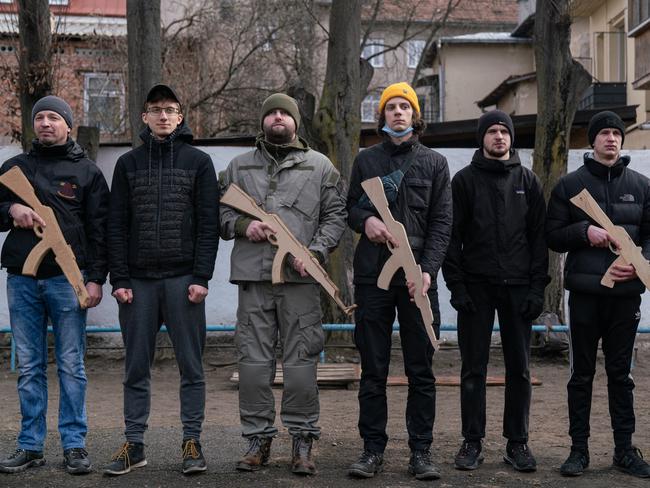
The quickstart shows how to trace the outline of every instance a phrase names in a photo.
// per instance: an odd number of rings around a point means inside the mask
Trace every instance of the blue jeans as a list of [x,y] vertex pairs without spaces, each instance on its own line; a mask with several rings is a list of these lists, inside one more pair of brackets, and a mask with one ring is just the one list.
[[42,452],[47,431],[46,422],[48,393],[47,382],[47,327],[49,318],[53,327],[55,342],[55,351],[60,390],[59,413],[59,428],[63,449],[84,448],[87,429],[85,398],[87,381],[84,367],[86,312],[80,308],[76,295],[63,275],[40,280],[20,275],[9,274],[7,278],[7,293],[11,327],[16,346],[19,364],[18,391],[22,418],[21,429],[17,442],[18,448]]

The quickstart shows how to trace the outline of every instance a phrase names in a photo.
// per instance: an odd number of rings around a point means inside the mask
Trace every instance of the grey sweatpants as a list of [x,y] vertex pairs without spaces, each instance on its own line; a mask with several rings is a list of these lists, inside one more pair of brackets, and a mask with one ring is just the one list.
[[319,438],[320,429],[316,424],[319,418],[319,400],[316,379],[317,358],[324,345],[324,335],[321,324],[320,291],[317,284],[287,284],[273,285],[267,282],[247,282],[239,285],[239,304],[237,316],[236,343],[239,355],[239,403],[243,437],[273,437],[279,430],[274,426],[275,416],[275,402],[271,387],[276,368],[275,348],[279,338],[281,342],[284,385],[280,419],[291,435]]
[[125,350],[124,403],[125,435],[128,441],[142,444],[150,410],[150,368],[153,362],[156,336],[163,322],[167,328],[174,350],[181,377],[180,390],[181,419],[183,426],[183,439],[199,439],[205,410],[205,384],[202,357],[206,336],[205,303],[195,304],[188,300],[188,290],[192,277],[186,276],[149,280],[131,279],[134,301],[130,304],[119,304],[119,318]]

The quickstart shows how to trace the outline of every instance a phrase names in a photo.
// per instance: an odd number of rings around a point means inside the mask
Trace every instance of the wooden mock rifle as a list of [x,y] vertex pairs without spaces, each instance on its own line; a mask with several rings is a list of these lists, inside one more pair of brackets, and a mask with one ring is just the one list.
[[68,281],[73,288],[81,307],[86,309],[89,298],[82,275],[77,265],[75,257],[71,247],[65,240],[53,210],[48,206],[43,205],[37,197],[32,186],[19,167],[15,166],[0,176],[0,184],[4,185],[37,213],[46,223],[45,229],[39,224],[34,223],[33,231],[41,240],[30,252],[23,266],[22,273],[32,277],[36,276],[39,266],[47,253],[52,249],[56,261]]
[[304,263],[306,272],[320,284],[346,315],[351,314],[356,305],[346,306],[340,296],[340,291],[307,247],[300,243],[277,215],[268,213],[261,209],[254,200],[237,185],[232,182],[225,193],[221,198],[220,202],[249,215],[269,225],[276,232],[266,231],[267,239],[278,248],[272,264],[272,284],[285,283],[282,271],[287,254],[299,259]]
[[381,178],[376,177],[363,181],[361,184],[366,194],[379,214],[385,226],[398,243],[398,247],[393,246],[389,241],[385,242],[392,254],[385,264],[378,278],[377,285],[380,289],[388,290],[393,276],[400,268],[404,269],[406,280],[415,284],[414,302],[420,311],[427,334],[435,351],[440,347],[433,326],[434,317],[428,295],[422,296],[423,282],[421,266],[416,263],[404,226],[393,218],[385,195]]
[[609,218],[594,199],[587,189],[583,189],[580,193],[570,199],[572,203],[582,210],[601,227],[607,231],[618,243],[620,247],[616,249],[610,244],[610,250],[618,256],[603,276],[601,284],[609,288],[614,288],[615,282],[611,276],[611,270],[614,265],[633,265],[640,280],[642,281],[646,288],[650,290],[650,264],[641,251],[641,247],[638,247],[623,227],[614,225]]

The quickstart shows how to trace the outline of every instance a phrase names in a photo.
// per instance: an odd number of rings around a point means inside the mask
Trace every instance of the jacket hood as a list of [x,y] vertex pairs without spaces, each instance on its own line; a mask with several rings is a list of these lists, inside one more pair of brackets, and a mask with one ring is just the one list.
[[619,176],[624,170],[630,162],[631,160],[630,156],[626,155],[622,156],[611,166],[607,166],[597,161],[593,157],[593,152],[588,152],[583,155],[584,164],[590,173],[600,178],[615,177]]
[[471,163],[475,167],[486,171],[497,172],[506,172],[513,168],[521,165],[521,161],[517,152],[513,150],[508,160],[502,160],[487,158],[484,156],[483,151],[480,149],[475,151]]
[[68,138],[65,144],[59,145],[49,146],[41,144],[36,138],[32,142],[32,149],[30,150],[30,154],[47,158],[65,158],[75,162],[83,159],[86,155],[85,151],[77,142],[70,138]]

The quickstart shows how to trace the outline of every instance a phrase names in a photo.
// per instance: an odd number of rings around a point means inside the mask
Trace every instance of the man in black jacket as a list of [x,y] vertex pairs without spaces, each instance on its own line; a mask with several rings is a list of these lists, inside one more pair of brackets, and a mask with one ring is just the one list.
[[[43,219],[6,188],[0,187],[0,230],[9,232],[2,249],[2,267],[8,270],[7,291],[11,326],[19,360],[18,392],[21,408],[22,420],[16,451],[7,458],[0,461],[0,472],[11,473],[44,464],[43,449],[46,435],[47,389],[47,325],[50,320],[55,338],[55,354],[60,385],[59,426],[66,470],[72,474],[89,473],[92,466],[85,448],[87,421],[85,404],[86,378],[84,366],[86,310],[81,308],[73,288],[67,281],[52,252],[45,255],[35,277],[25,276],[21,270],[29,254],[40,241],[33,229],[35,225],[45,226]],[[107,272],[105,230],[108,207],[108,187],[100,169],[86,157],[82,148],[68,136],[74,123],[71,108],[64,100],[52,95],[38,100],[31,111],[35,136],[31,151],[7,160],[0,170],[3,174],[15,166],[19,167],[30,182],[41,203],[52,208],[65,239],[72,249],[79,267],[83,273],[90,298],[87,307],[95,307],[102,300],[102,288]]]
[[453,231],[448,253],[442,268],[447,285],[451,292],[451,304],[457,310],[458,339],[462,362],[461,373],[461,411],[463,443],[455,459],[455,468],[463,470],[476,469],[483,460],[481,442],[485,435],[486,413],[486,377],[490,346],[496,309],[498,315],[506,373],[505,404],[503,418],[503,434],[508,440],[504,460],[519,471],[534,471],[537,463],[528,447],[528,425],[531,390],[529,367],[531,323],[542,311],[544,292],[548,279],[547,273],[548,255],[544,239],[545,204],[540,183],[535,174],[522,166],[516,152],[512,149],[514,130],[511,118],[502,111],[495,110],[485,114],[479,119],[477,133],[478,148],[469,165],[459,171],[452,180],[453,209]]
[[637,477],[650,478],[650,466],[643,459],[639,450],[632,445],[632,435],[635,429],[633,398],[634,381],[630,375],[633,348],[640,317],[639,307],[645,287],[637,277],[635,268],[630,265],[614,265],[610,273],[614,286],[609,288],[601,284],[601,279],[617,256],[609,249],[618,247],[617,240],[570,202],[571,198],[586,188],[613,223],[623,227],[636,244],[641,247],[645,258],[650,257],[650,181],[644,176],[628,168],[631,158],[620,154],[625,134],[625,126],[618,115],[607,110],[593,116],[588,127],[588,138],[594,152],[585,153],[583,166],[562,178],[553,190],[549,201],[546,234],[549,247],[558,252],[568,252],[565,267],[565,288],[569,291],[571,376],[567,385],[571,443],[570,455],[561,467],[561,474],[568,476],[579,476],[589,464],[588,444],[592,389],[598,344],[601,339],[608,382],[609,407],[615,447],[613,466]]
[[183,428],[182,459],[184,474],[206,471],[206,465],[199,442],[205,407],[205,386],[202,358],[206,335],[205,298],[214,267],[219,235],[217,179],[211,158],[205,153],[191,146],[192,133],[184,121],[179,99],[174,91],[166,85],[156,85],[148,92],[142,117],[147,126],[140,136],[144,143],[119,158],[114,171],[109,212],[108,235],[110,279],[119,307],[119,317],[125,349],[124,408],[126,441],[103,472],[109,475],[127,474],[132,468],[146,465],[143,442],[150,408],[150,365],[154,357],[156,335],[162,323],[167,327],[181,375],[180,396]]
[[347,204],[349,226],[361,235],[354,257],[355,311],[355,343],[360,353],[362,370],[359,395],[360,412],[359,430],[364,443],[364,450],[359,460],[348,468],[351,476],[370,477],[382,470],[384,452],[388,438],[386,431],[387,417],[386,382],[389,369],[392,331],[396,308],[399,319],[401,343],[409,389],[406,411],[406,422],[411,452],[409,472],[419,479],[436,479],[440,477],[439,469],[431,462],[430,449],[435,412],[435,380],[432,370],[433,348],[429,340],[419,311],[412,299],[414,288],[412,283],[407,284],[402,270],[396,273],[387,292],[377,287],[377,279],[390,254],[387,243],[396,243],[373,207],[369,207],[360,183],[366,179],[385,176],[400,168],[404,172],[396,198],[389,204],[393,217],[404,225],[415,259],[423,270],[423,292],[428,294],[435,317],[433,326],[438,335],[440,324],[436,278],[448,245],[451,229],[451,201],[448,164],[444,157],[418,142],[418,137],[424,129],[416,93],[407,83],[396,83],[386,88],[382,94],[379,106],[379,132],[385,136],[384,141],[359,153],[353,166]]

